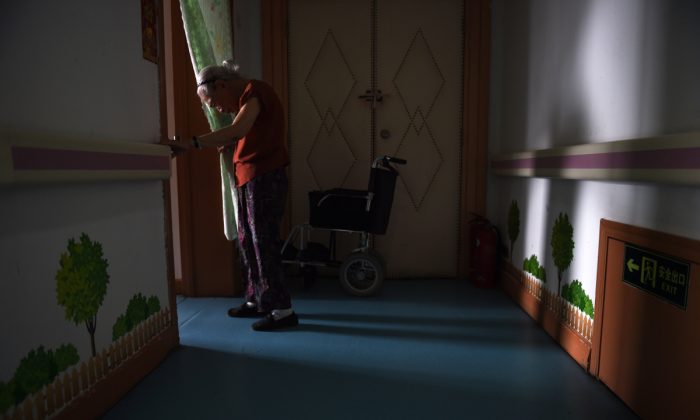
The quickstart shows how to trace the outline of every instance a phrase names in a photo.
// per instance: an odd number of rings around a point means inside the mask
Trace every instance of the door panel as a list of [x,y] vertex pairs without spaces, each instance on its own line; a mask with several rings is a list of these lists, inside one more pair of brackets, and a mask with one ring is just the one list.
[[291,174],[292,223],[297,224],[308,220],[308,190],[340,187],[365,189],[371,163],[370,122],[370,108],[357,98],[369,86],[371,69],[370,25],[371,5],[369,1],[314,0],[292,0],[289,5],[290,36],[289,41],[289,82],[290,114],[289,118]]
[[[366,190],[371,162],[371,108],[358,98],[369,86],[371,79],[371,1],[319,0],[294,0],[289,2],[289,120],[291,172],[290,181],[291,215],[292,225],[308,222],[308,191],[338,187]],[[338,257],[345,255],[357,246],[357,238],[352,235],[342,234],[337,239]],[[325,244],[328,240],[327,233],[315,232],[311,239]]]
[[376,247],[386,260],[390,277],[432,276],[456,277],[457,268],[461,145],[461,129],[463,86],[462,42],[463,34],[462,1],[379,0],[377,4],[377,88],[383,91],[384,97],[376,112],[375,154],[379,156],[386,154],[394,155],[407,159],[409,164],[400,168],[401,176],[397,186],[392,216],[387,234],[376,238]]
[[[366,1],[336,0],[290,0],[289,5],[289,120],[291,167],[291,207],[293,225],[308,220],[308,190],[339,187],[366,189],[372,157],[388,154],[406,158],[409,164],[401,168],[389,229],[386,235],[375,237],[375,245],[386,261],[388,275],[394,277],[438,276],[456,277],[457,268],[463,82],[463,13],[461,1],[393,0]],[[383,100],[372,107],[371,103],[357,98],[373,87],[382,90]],[[340,253],[352,245],[338,245]]]

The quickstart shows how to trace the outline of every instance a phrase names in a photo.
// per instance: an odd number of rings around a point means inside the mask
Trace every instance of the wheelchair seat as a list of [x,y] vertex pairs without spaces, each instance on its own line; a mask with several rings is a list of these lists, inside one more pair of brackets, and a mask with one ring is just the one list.
[[320,228],[366,232],[374,234],[384,234],[387,229],[392,205],[397,173],[390,168],[374,167],[370,169],[370,176],[367,190],[358,190],[337,188],[328,190],[309,191],[309,206],[310,210],[309,223],[313,228]]

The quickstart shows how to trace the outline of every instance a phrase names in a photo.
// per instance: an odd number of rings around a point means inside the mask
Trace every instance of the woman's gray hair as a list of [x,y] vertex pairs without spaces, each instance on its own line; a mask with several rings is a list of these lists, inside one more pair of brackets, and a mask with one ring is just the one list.
[[239,65],[230,60],[226,60],[220,65],[213,65],[205,67],[197,74],[197,86],[199,91],[208,96],[211,96],[212,83],[218,80],[226,80],[239,79],[242,77],[239,71]]

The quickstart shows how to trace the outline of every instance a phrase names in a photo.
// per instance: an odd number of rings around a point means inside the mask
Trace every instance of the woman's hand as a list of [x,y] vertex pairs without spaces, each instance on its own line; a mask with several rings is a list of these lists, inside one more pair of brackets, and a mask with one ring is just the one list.
[[164,144],[170,147],[171,151],[171,157],[176,157],[180,155],[189,150],[193,146],[188,142],[180,142],[178,138],[174,138],[169,142]]
[[197,137],[200,144],[204,147],[217,147],[230,145],[232,139],[237,139],[245,136],[251,129],[260,111],[260,106],[258,98],[254,97],[249,99],[240,109],[235,118],[232,124],[202,135]]

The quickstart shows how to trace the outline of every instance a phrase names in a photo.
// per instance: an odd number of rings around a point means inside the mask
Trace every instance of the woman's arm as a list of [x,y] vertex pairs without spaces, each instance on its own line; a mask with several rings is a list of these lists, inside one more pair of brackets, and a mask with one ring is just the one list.
[[245,136],[252,127],[260,111],[260,105],[257,97],[249,98],[237,114],[232,124],[209,133],[197,137],[198,142],[204,147],[217,147],[231,145],[233,140]]

